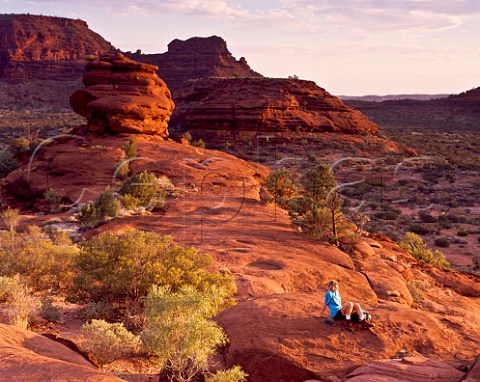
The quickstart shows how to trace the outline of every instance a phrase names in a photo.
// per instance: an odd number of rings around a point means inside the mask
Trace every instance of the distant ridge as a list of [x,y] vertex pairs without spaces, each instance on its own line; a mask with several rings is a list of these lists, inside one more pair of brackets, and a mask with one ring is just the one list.
[[397,95],[376,95],[354,96],[340,95],[339,98],[345,100],[350,100],[372,102],[379,102],[395,100],[402,100],[406,99],[424,101],[445,98],[449,96],[449,94],[401,94]]

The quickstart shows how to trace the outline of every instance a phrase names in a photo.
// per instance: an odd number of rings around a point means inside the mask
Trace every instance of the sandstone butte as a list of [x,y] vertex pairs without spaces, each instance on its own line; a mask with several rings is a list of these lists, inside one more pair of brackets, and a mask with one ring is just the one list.
[[28,15],[24,14],[0,14],[0,74],[0,80],[15,82],[37,79],[58,81],[79,80],[84,71],[85,56],[112,53],[116,49],[99,35],[89,29],[86,21],[57,17]]
[[137,133],[152,134],[168,137],[168,122],[175,106],[171,94],[164,81],[159,78],[156,73],[158,67],[129,59],[119,52],[115,54],[102,56],[98,59],[87,64],[83,81],[85,87],[75,92],[70,98],[70,103],[73,110],[87,119],[87,127],[89,131],[113,133]]
[[207,135],[210,139],[213,132],[224,132],[221,136],[233,139],[240,137],[246,132],[325,132],[362,135],[378,135],[378,127],[360,112],[347,106],[337,97],[333,96],[313,82],[292,78],[288,79],[255,77],[256,78],[208,78],[186,81],[176,93],[176,109],[171,122],[171,130],[190,131],[194,136]]
[[216,36],[206,37],[193,37],[186,40],[182,40],[176,39],[169,43],[167,52],[155,54],[143,54],[139,51],[135,53],[127,52],[127,56],[137,61],[149,63],[158,66],[158,74],[167,84],[174,95],[183,82],[192,79],[215,77],[242,78],[251,77],[261,77],[263,76],[250,68],[245,58],[235,59],[227,47],[226,41],[220,37]]

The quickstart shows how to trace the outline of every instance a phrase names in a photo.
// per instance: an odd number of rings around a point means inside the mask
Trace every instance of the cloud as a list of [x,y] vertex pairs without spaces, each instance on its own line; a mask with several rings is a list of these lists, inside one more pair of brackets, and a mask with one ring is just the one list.
[[454,2],[447,0],[344,0],[340,1],[334,0],[285,0],[281,2],[283,8],[288,10],[297,17],[324,23],[327,28],[369,30],[401,31],[403,30],[430,31],[443,30],[460,26],[467,17],[480,17],[480,2],[473,0],[458,0]]

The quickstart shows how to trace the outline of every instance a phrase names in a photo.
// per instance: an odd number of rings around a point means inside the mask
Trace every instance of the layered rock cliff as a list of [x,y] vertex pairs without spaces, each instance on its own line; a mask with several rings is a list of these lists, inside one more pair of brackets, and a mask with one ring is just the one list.
[[186,80],[211,77],[262,77],[261,75],[250,68],[243,56],[238,60],[231,54],[227,47],[227,43],[220,37],[212,36],[207,38],[195,37],[191,38],[184,41],[176,39],[169,43],[167,52],[160,54],[142,54],[138,52],[133,54],[127,54],[127,56],[139,61],[148,63],[159,66],[158,75],[164,79],[169,87],[175,93],[178,87]]
[[311,81],[295,79],[261,78],[207,78],[185,82],[176,94],[177,108],[171,123],[172,129],[196,131],[208,130],[220,131],[229,131],[233,136],[242,131],[275,132],[295,131],[318,132],[335,132],[347,134],[378,134],[378,127],[360,112],[345,105],[342,101]]
[[2,14],[0,18],[0,80],[19,81],[39,79],[44,80],[78,80],[83,74],[86,56],[97,55],[115,51],[114,47],[99,35],[89,29],[86,21],[57,17],[26,15],[10,15]]

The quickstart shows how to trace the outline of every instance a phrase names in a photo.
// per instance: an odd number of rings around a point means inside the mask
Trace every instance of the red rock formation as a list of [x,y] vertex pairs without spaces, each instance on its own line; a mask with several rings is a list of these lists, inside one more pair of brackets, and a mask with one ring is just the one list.
[[70,99],[71,106],[75,112],[87,118],[89,131],[103,131],[117,133],[134,133],[153,134],[168,137],[168,122],[174,107],[170,92],[165,83],[156,74],[157,67],[152,65],[137,62],[127,58],[121,52],[114,55],[103,56],[97,61],[93,61],[86,65],[86,72],[82,80],[86,86],[73,94]]
[[175,94],[177,89],[185,80],[212,77],[261,77],[261,75],[251,69],[243,57],[236,61],[228,49],[225,41],[220,37],[212,36],[207,38],[194,37],[184,41],[178,39],[174,40],[168,44],[168,52],[160,54],[144,54],[138,53],[126,55],[136,60],[156,65],[159,67],[158,73],[160,77],[164,79],[171,90]]
[[36,79],[47,80],[79,80],[84,70],[85,58],[89,55],[105,54],[116,49],[99,35],[89,29],[86,21],[58,17],[6,14],[2,14],[0,18],[0,80],[16,81]]
[[8,325],[0,324],[0,381],[25,381],[48,382],[78,382],[82,381],[95,382],[114,382],[122,380],[99,371],[89,362],[80,355],[60,344],[37,334]]
[[189,81],[183,84],[176,96],[177,108],[171,122],[171,127],[192,132],[200,130],[221,130],[230,132],[233,137],[243,131],[272,132],[297,131],[320,132],[335,132],[347,134],[378,134],[378,127],[361,113],[347,106],[338,98],[331,95],[313,82],[295,79],[253,78],[210,78]]

